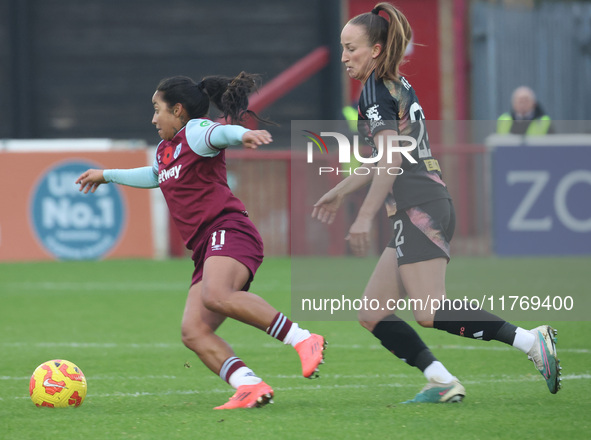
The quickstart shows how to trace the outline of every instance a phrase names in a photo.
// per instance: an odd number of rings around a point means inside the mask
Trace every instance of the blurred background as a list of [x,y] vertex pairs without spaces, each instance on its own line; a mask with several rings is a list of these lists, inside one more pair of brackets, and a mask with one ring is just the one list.
[[[166,209],[154,191],[112,189],[92,203],[62,185],[86,166],[121,168],[150,164],[159,139],[151,123],[151,97],[160,78],[181,74],[198,79],[211,74],[236,75],[242,70],[262,74],[262,88],[250,101],[254,110],[280,124],[270,128],[276,142],[265,151],[247,155],[239,151],[228,152],[229,183],[246,204],[265,241],[268,255],[308,254],[322,233],[311,227],[296,230],[308,238],[294,245],[293,204],[305,211],[319,195],[313,183],[296,187],[298,192],[309,190],[309,198],[293,197],[291,158],[293,120],[343,119],[343,109],[356,105],[361,86],[347,78],[341,66],[340,30],[349,18],[372,9],[376,2],[364,0],[235,1],[203,2],[188,0],[6,0],[0,3],[0,198],[0,260],[72,259],[118,257],[184,256],[183,247],[165,215]],[[511,94],[518,86],[529,85],[553,122],[557,135],[579,135],[565,144],[589,146],[591,113],[591,2],[539,0],[397,0],[393,3],[408,17],[414,33],[402,71],[417,92],[427,119],[433,123],[432,149],[440,161],[459,213],[454,252],[471,255],[519,254],[519,249],[508,251],[493,241],[546,240],[535,233],[570,234],[562,248],[536,249],[523,245],[523,254],[591,254],[591,212],[589,148],[575,150],[580,169],[567,164],[560,175],[551,174],[533,200],[531,189],[539,182],[526,173],[509,184],[508,173],[527,170],[522,166],[495,174],[495,147],[508,142],[516,148],[529,148],[538,142],[511,136],[499,141],[487,141],[500,115],[511,110]],[[517,189],[521,191],[502,219],[495,218],[496,206]],[[548,164],[530,153],[523,159],[538,171],[552,165],[556,155],[549,154]],[[376,229],[376,253],[390,234],[387,221],[381,220]],[[344,213],[333,235],[341,241],[351,218]],[[324,247],[319,251],[335,255],[348,253],[343,243]],[[555,200],[553,212],[543,212],[543,199]],[[566,143],[551,136],[545,151]],[[525,224],[514,226],[517,210]],[[588,243],[580,249],[567,243]]]

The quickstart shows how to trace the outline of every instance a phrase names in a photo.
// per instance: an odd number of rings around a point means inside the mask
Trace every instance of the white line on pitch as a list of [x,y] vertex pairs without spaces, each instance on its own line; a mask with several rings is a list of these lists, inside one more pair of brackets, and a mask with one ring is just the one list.
[[[290,387],[274,387],[275,391],[317,391],[349,389],[363,389],[387,387],[394,388],[413,388],[418,386],[416,383],[407,382],[403,383],[375,383],[370,385],[362,384],[313,385]],[[230,393],[232,389],[226,388],[216,388],[208,390],[170,390],[162,392],[150,392],[120,393],[89,394],[89,398],[139,397],[152,397],[172,395],[218,394],[219,393]],[[532,382],[541,380],[537,375],[528,375],[515,378],[511,378],[475,380],[462,381],[463,384],[470,385],[479,385],[485,383],[505,383]],[[564,375],[562,380],[591,380],[591,374],[584,374],[574,375]],[[18,396],[10,399],[28,399],[30,396]],[[0,401],[9,399],[0,398]]]
[[[419,376],[415,374],[362,374],[354,375],[332,374],[328,380],[342,379],[347,380],[400,379],[411,381],[416,380]],[[98,380],[106,380],[110,381],[119,380],[167,380],[186,379],[186,377],[182,377],[171,375],[164,375],[128,376],[115,374],[113,375],[94,375],[86,378],[93,381]],[[501,379],[494,379],[498,376],[488,374],[474,375],[469,376],[474,378],[478,377],[483,379],[471,381],[462,381],[462,383],[498,382],[505,381],[521,381],[520,377],[528,380],[531,378],[538,378],[533,372],[532,375],[524,376],[520,376],[516,379],[504,374]],[[562,376],[563,380],[587,380],[591,379],[591,374],[587,373],[571,374]],[[265,379],[294,379],[298,380],[303,377],[298,374],[291,375],[273,374],[265,374]],[[30,376],[0,376],[0,380],[15,381],[26,380],[30,380]],[[208,379],[218,380],[218,376],[210,375]]]

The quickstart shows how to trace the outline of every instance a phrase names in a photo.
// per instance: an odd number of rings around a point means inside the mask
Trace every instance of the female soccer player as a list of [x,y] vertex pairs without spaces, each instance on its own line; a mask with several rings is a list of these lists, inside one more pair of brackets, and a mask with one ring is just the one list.
[[153,165],[125,170],[87,170],[76,181],[83,193],[94,192],[99,185],[110,182],[141,188],[161,188],[173,219],[188,249],[193,252],[194,270],[182,322],[182,340],[187,347],[196,353],[206,366],[237,390],[227,403],[214,409],[248,408],[268,404],[273,396],[273,390],[238,358],[228,344],[214,333],[227,316],[265,331],[271,336],[293,346],[299,354],[304,377],[316,377],[318,365],[323,362],[324,338],[301,328],[258,296],[247,291],[263,258],[263,243],[242,202],[234,196],[228,187],[225,162],[225,147],[241,144],[252,149],[272,141],[270,133],[264,130],[249,130],[238,125],[222,125],[207,118],[211,101],[231,122],[241,122],[246,114],[262,120],[248,109],[248,94],[256,88],[256,76],[243,72],[235,78],[207,77],[197,83],[187,77],[174,77],[161,80],[152,98],[154,113],[152,120],[162,140],[158,146]]
[[[390,3],[378,3],[372,11],[355,17],[344,26],[341,34],[342,60],[350,77],[365,84],[359,100],[358,129],[378,156],[378,148],[386,145],[387,137],[398,134],[412,137],[418,143],[411,155],[396,153],[390,158],[383,154],[376,168],[400,167],[404,172],[398,176],[385,173],[360,173],[352,174],[322,196],[314,206],[312,216],[327,224],[332,222],[344,196],[368,184],[370,188],[349,231],[348,240],[355,255],[364,255],[368,247],[372,220],[384,202],[393,226],[393,238],[384,251],[364,291],[368,303],[378,301],[385,307],[360,312],[359,318],[361,325],[374,334],[387,349],[406,362],[422,371],[428,383],[410,402],[460,402],[465,395],[465,388],[434,356],[411,326],[386,309],[387,300],[407,297],[425,302],[429,299],[440,300],[445,298],[445,272],[450,258],[449,245],[455,226],[454,209],[437,161],[432,157],[425,128],[423,112],[413,88],[399,72],[406,48],[411,38],[411,29],[405,16]],[[513,325],[483,310],[470,310],[465,304],[463,310],[451,310],[448,306],[433,312],[415,310],[415,318],[422,327],[432,327],[465,337],[487,340],[493,339],[512,345],[527,354],[544,377],[551,392],[556,393],[560,386],[559,369],[555,346],[555,331],[547,325],[528,331]]]

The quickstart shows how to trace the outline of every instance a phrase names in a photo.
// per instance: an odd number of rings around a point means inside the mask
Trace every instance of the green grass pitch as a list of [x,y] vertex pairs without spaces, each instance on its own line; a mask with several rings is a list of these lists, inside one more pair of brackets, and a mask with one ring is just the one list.
[[[0,264],[0,439],[227,439],[231,438],[340,439],[552,439],[587,439],[591,430],[591,324],[587,322],[548,322],[558,328],[558,351],[564,370],[563,390],[551,396],[542,378],[524,354],[502,344],[461,338],[433,330],[417,329],[440,360],[465,384],[468,393],[463,403],[444,405],[403,405],[399,402],[412,398],[425,382],[421,374],[386,351],[373,336],[351,321],[310,321],[303,326],[326,336],[329,344],[319,380],[302,379],[296,352],[255,329],[228,320],[219,330],[245,362],[275,389],[275,403],[258,410],[212,411],[213,407],[224,403],[234,391],[206,368],[180,341],[180,322],[191,271],[191,261],[100,261]],[[448,291],[462,296],[477,290],[492,290],[502,280],[511,292],[532,293],[541,288],[589,291],[591,258],[534,259],[454,258],[448,272]],[[82,407],[75,409],[35,408],[28,396],[29,377],[40,362],[61,357],[77,364],[87,376],[88,394]],[[251,289],[279,309],[290,314],[290,259],[270,258],[265,261]],[[529,322],[522,325],[533,328],[542,322]]]

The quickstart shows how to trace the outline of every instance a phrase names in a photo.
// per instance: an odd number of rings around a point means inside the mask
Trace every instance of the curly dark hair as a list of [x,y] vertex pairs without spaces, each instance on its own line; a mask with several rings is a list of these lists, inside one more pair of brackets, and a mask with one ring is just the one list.
[[208,115],[211,102],[216,108],[222,112],[223,118],[232,123],[244,123],[245,116],[248,115],[261,122],[272,124],[272,122],[262,118],[248,108],[249,103],[248,96],[259,88],[260,80],[259,75],[242,72],[234,78],[222,76],[207,76],[197,83],[187,76],[175,76],[161,80],[155,91],[162,92],[162,98],[170,108],[180,102],[187,111],[190,119],[201,118]]

